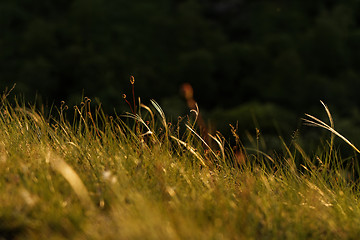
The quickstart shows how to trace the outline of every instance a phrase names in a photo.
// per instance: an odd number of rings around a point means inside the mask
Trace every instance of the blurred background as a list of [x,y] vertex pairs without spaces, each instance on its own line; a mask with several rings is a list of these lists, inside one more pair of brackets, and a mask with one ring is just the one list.
[[278,0],[138,0],[131,1],[117,0],[59,0],[55,1],[1,0],[0,5],[0,85],[1,89],[17,84],[14,92],[32,103],[37,95],[45,105],[58,105],[64,99],[69,106],[80,103],[83,96],[99,100],[107,113],[129,110],[121,94],[131,96],[130,75],[135,76],[135,92],[145,103],[152,98],[158,101],[172,119],[188,114],[187,104],[179,92],[183,83],[190,83],[194,91],[194,98],[198,103],[205,122],[226,135],[230,135],[229,123],[237,125],[240,133],[253,132],[259,127],[271,144],[278,135],[291,139],[297,129],[314,141],[318,141],[317,136],[321,131],[302,127],[301,118],[305,112],[322,117],[326,116],[319,100],[326,102],[334,115],[336,128],[359,147],[360,141],[360,98],[358,93],[360,89],[360,0],[337,1],[333,0],[292,1]]

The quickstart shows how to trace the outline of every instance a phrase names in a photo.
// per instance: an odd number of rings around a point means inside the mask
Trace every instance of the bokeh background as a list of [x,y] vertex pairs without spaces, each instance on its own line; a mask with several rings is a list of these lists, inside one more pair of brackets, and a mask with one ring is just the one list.
[[34,101],[36,95],[45,105],[58,104],[64,99],[68,105],[79,104],[84,96],[99,100],[107,112],[123,111],[128,108],[122,97],[123,93],[131,95],[129,76],[135,76],[135,93],[145,102],[152,98],[157,100],[171,119],[189,113],[186,104],[179,93],[180,86],[187,81],[194,87],[194,96],[207,123],[226,134],[230,133],[229,123],[238,124],[240,132],[254,132],[255,127],[259,127],[270,140],[280,135],[289,139],[297,128],[312,139],[321,130],[303,129],[300,119],[305,112],[320,116],[325,116],[319,100],[326,102],[334,115],[337,128],[356,144],[360,143],[360,96],[360,0],[337,1],[333,0],[292,1],[278,0],[143,0],[126,1],[122,0],[59,0],[55,1],[1,0],[0,5],[0,85],[2,90],[17,83],[14,93],[20,94],[29,102]]

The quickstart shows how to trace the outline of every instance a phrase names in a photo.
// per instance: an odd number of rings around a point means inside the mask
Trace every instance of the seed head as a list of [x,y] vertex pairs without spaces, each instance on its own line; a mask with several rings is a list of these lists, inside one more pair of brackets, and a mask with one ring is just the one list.
[[130,76],[130,83],[133,85],[135,81],[134,77],[132,76]]

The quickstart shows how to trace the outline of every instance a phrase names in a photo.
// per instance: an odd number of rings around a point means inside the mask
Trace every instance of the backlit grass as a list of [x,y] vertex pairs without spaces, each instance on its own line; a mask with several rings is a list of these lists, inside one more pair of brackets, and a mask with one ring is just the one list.
[[[154,100],[151,106],[139,105],[137,111],[135,105],[126,118],[106,116],[96,107],[92,107],[89,98],[74,109],[74,120],[70,122],[65,119],[66,105],[62,104],[55,117],[47,117],[33,109],[17,104],[11,105],[3,98],[0,115],[0,233],[3,238],[28,239],[232,239],[357,239],[360,235],[360,206],[358,200],[356,163],[346,165],[333,147],[325,147],[321,154],[310,156],[295,144],[288,146],[284,143],[284,152],[275,156],[267,155],[258,150],[251,152],[243,148],[238,138],[236,151],[232,150],[220,134],[211,135],[212,142],[204,141],[198,132],[194,116],[179,123],[168,123],[159,105]],[[236,139],[236,129],[232,130]]]

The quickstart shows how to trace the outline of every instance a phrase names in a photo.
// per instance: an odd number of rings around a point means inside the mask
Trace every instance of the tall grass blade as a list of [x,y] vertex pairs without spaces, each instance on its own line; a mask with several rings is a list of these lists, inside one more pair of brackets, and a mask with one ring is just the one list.
[[142,118],[138,114],[133,114],[128,112],[121,116],[131,118],[139,122],[146,128],[146,129],[148,131],[141,135],[143,136],[146,135],[151,135],[154,133],[151,130]]
[[[334,126],[334,122],[331,114],[329,109],[326,104],[324,104],[320,99],[320,101],[323,106],[324,107],[329,119],[330,123],[330,127],[334,129],[335,128]],[[334,142],[334,137],[335,137],[334,133],[331,132],[330,148],[330,154],[332,153]]]
[[169,136],[190,151],[200,162],[204,167],[207,167],[207,165],[206,165],[204,160],[200,154],[196,152],[196,150],[191,146],[185,142],[173,136]]
[[[360,153],[360,150],[356,148],[354,144],[353,144],[347,139],[339,133],[332,127],[333,125],[334,127],[333,121],[331,117],[331,115],[327,107],[325,108],[330,118],[331,126],[327,125],[327,124],[315,117],[309,114],[305,114],[306,116],[310,118],[311,119],[307,119],[303,118],[303,120],[305,123],[305,125],[318,127],[323,128],[329,131],[333,134],[337,136],[347,143],[350,146],[357,152]],[[332,142],[331,144],[333,144]]]
[[65,178],[72,188],[82,203],[85,208],[88,208],[88,210],[93,210],[94,208],[93,204],[90,198],[88,191],[85,186],[84,184],[76,172],[61,158],[49,152],[47,158],[47,162],[50,162],[51,166],[54,170],[58,172]]
[[196,137],[200,139],[203,144],[208,148],[215,157],[217,157],[216,153],[212,150],[212,149],[201,136],[197,133],[196,132],[196,131],[192,129],[189,125],[185,124],[185,125]]
[[222,159],[224,163],[225,161],[225,155],[224,144],[222,143],[220,138],[218,134],[216,134],[216,137],[212,136],[209,132],[208,134],[218,145],[222,154]]
[[152,104],[159,114],[161,118],[161,122],[163,125],[165,129],[166,138],[166,140],[169,134],[169,130],[168,128],[166,119],[165,114],[161,107],[160,106],[155,100],[152,99],[150,100]]

